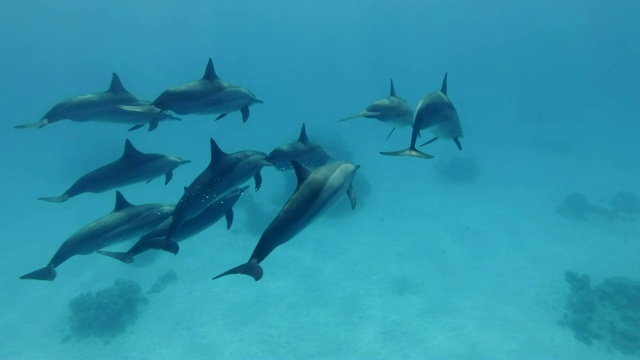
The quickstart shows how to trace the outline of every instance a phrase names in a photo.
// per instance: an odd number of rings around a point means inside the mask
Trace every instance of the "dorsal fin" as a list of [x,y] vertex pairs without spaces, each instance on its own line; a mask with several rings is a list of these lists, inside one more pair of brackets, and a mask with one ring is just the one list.
[[229,155],[220,149],[220,148],[213,138],[210,138],[211,157],[209,166],[213,166],[212,165],[217,163],[223,158]]
[[116,212],[120,211],[128,207],[133,206],[133,205],[126,200],[120,191],[116,191],[116,197],[115,206],[113,211]]
[[446,95],[447,95],[447,79],[448,73],[445,73],[445,74],[442,85],[441,90],[442,93]]
[[391,79],[390,82],[390,96],[396,96],[396,92],[394,86],[393,79]]
[[118,75],[114,72],[112,75],[112,78],[110,86],[108,90],[106,91],[113,93],[128,93],[128,91],[124,88]]
[[309,141],[306,132],[306,127],[304,123],[303,122],[300,134],[298,140],[299,142],[306,143]]
[[297,179],[298,183],[298,187],[307,179],[312,171],[308,168],[301,164],[301,163],[294,159],[295,160],[291,160],[291,163],[295,172]]
[[212,60],[210,57],[203,77],[202,78],[203,80],[214,81],[219,79],[219,78],[215,72]]
[[123,153],[122,158],[130,158],[139,156],[143,154],[143,153],[138,150],[134,147],[129,139],[126,139]]

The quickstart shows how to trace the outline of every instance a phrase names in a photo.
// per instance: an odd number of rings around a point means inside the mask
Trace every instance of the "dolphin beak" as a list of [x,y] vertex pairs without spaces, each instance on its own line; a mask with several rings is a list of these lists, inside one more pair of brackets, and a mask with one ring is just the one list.
[[184,160],[180,163],[183,164],[187,164],[193,162],[190,160]]
[[263,104],[264,102],[262,100],[256,99],[253,101],[258,104]]

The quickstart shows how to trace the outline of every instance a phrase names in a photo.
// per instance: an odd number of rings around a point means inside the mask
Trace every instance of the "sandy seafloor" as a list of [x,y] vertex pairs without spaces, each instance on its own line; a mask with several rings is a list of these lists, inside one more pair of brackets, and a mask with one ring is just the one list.
[[[638,280],[639,222],[608,222],[595,216],[584,223],[560,217],[554,210],[569,192],[582,192],[595,203],[603,203],[620,189],[639,193],[636,137],[638,117],[626,87],[639,78],[628,66],[639,55],[621,45],[608,56],[577,66],[573,60],[580,48],[554,62],[551,54],[537,62],[527,52],[509,53],[506,68],[517,69],[515,58],[535,64],[510,73],[501,66],[472,68],[473,59],[454,53],[427,63],[403,56],[408,65],[393,65],[393,56],[364,66],[346,56],[326,56],[316,72],[309,62],[313,55],[296,50],[290,65],[266,66],[276,55],[264,53],[264,62],[249,49],[261,42],[256,38],[241,47],[226,39],[218,50],[207,40],[194,40],[195,53],[176,60],[188,46],[176,44],[161,63],[174,69],[141,84],[159,65],[135,73],[145,59],[123,60],[116,55],[47,60],[35,71],[41,88],[20,80],[37,61],[38,45],[20,47],[6,64],[13,64],[15,74],[4,76],[13,96],[2,100],[7,111],[2,138],[5,157],[2,258],[0,276],[2,318],[0,359],[219,359],[261,358],[602,359],[630,359],[598,342],[589,347],[576,340],[570,330],[559,325],[569,289],[563,274],[568,270],[591,275],[594,284],[616,275]],[[121,189],[131,203],[176,201],[182,190],[208,163],[208,137],[215,137],[224,150],[258,149],[265,151],[296,138],[301,122],[307,122],[309,137],[362,165],[354,183],[359,205],[351,212],[346,196],[333,210],[264,260],[265,277],[257,283],[245,276],[232,276],[214,281],[210,278],[246,260],[260,235],[254,231],[267,225],[293,189],[291,175],[266,168],[262,188],[239,199],[233,228],[227,232],[222,223],[183,243],[177,256],[163,253],[141,256],[137,265],[125,265],[97,254],[76,257],[61,265],[54,283],[17,280],[20,275],[45,265],[61,242],[80,227],[112,210],[114,192],[81,195],[62,204],[39,203],[34,198],[59,194],[81,174],[118,157],[126,136],[142,151],[172,153],[195,161],[176,171],[173,181],[165,187],[161,179]],[[58,123],[39,130],[12,130],[9,126],[35,119],[60,98],[105,87],[111,70],[122,69],[123,84],[133,92],[152,99],[160,88],[200,77],[207,56],[213,56],[220,75],[251,88],[266,104],[253,107],[249,122],[242,124],[237,113],[213,124],[211,117],[185,116],[182,122],[160,124],[158,131],[129,133],[118,125]],[[341,125],[331,122],[359,109],[369,101],[386,95],[389,72],[397,71],[396,89],[414,105],[427,92],[438,89],[445,67],[450,73],[449,92],[459,111],[465,134],[462,153],[449,141],[439,141],[424,149],[437,156],[431,160],[384,157],[376,152],[406,147],[410,130],[399,130],[386,142],[387,127],[365,118]],[[68,334],[67,303],[78,294],[110,286],[118,277],[139,282],[145,292],[168,268],[177,271],[178,281],[159,294],[151,294],[134,326],[109,341],[93,338],[60,342]],[[474,159],[480,167],[480,177],[471,184],[455,184],[439,177],[435,164],[458,156]],[[248,212],[250,199],[262,207],[263,213]],[[127,36],[105,35],[110,47]],[[498,41],[492,44],[506,52],[511,43]],[[486,66],[489,54],[476,52]],[[230,16],[240,13],[226,8],[222,12]],[[498,80],[489,70],[502,69]],[[616,62],[616,56],[625,53],[627,60]],[[229,36],[239,36],[243,30],[234,29]],[[618,96],[602,89],[619,89]],[[432,51],[418,49],[423,58]],[[331,80],[317,75],[328,71]],[[602,9],[591,3],[591,13]],[[128,243],[110,249],[127,249]],[[148,44],[157,53],[159,45]],[[531,89],[521,87],[531,80]],[[348,16],[340,15],[339,26]]]

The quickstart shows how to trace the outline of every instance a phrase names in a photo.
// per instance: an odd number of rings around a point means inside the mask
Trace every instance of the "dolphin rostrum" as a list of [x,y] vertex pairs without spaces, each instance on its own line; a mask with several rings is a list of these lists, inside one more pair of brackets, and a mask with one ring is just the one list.
[[397,95],[394,86],[392,78],[390,81],[390,94],[389,96],[371,103],[366,109],[358,113],[337,121],[340,122],[361,117],[376,119],[386,124],[390,125],[392,129],[386,138],[388,139],[396,128],[402,128],[411,126],[413,119],[413,111],[408,102]]
[[[233,207],[243,193],[250,187],[246,186],[235,189],[223,196],[208,206],[201,212],[195,216],[186,220],[174,235],[172,239],[177,242],[180,242],[194,236],[208,228],[214,224],[224,216],[226,219],[227,231],[231,226],[234,218]],[[98,253],[109,256],[128,264],[134,262],[134,256],[138,255],[150,249],[162,249],[166,234],[172,221],[170,217],[149,232],[140,237],[137,243],[125,252],[120,252],[98,251]]]
[[436,137],[419,146],[423,146],[440,138],[445,139],[452,139],[461,151],[461,144],[458,138],[462,137],[462,131],[457,111],[447,94],[447,76],[446,72],[444,78],[441,89],[442,90],[429,93],[422,99],[417,108],[413,125],[411,141],[409,148],[401,151],[382,152],[380,154],[398,156],[410,156],[428,159],[434,157],[416,149],[416,142],[421,130],[429,129]]
[[184,160],[179,157],[153,153],[143,153],[136,149],[128,139],[125,142],[123,155],[117,160],[105,165],[82,176],[66,191],[61,196],[49,197],[42,197],[38,199],[57,203],[66,201],[70,198],[83,193],[99,193],[135,183],[146,181],[148,182],[160,176],[165,175],[165,185],[172,179],[174,169],[183,164],[190,163],[190,160]]
[[[150,132],[157,127],[159,121],[171,119],[181,120],[170,113],[150,105],[149,101],[138,97],[127,91],[122,84],[118,75],[113,72],[110,88],[104,92],[73,97],[58,103],[52,108],[37,122],[15,126],[15,128],[40,128],[49,124],[66,119],[77,122],[107,122],[133,125],[129,130],[134,130],[148,124]],[[134,111],[129,107],[133,106],[142,109]]]
[[88,255],[108,246],[142,235],[161,223],[171,215],[174,205],[166,204],[153,204],[133,205],[126,200],[118,190],[116,194],[116,200],[114,210],[108,214],[83,227],[68,238],[58,249],[47,266],[24,275],[19,279],[28,279],[53,281],[56,276],[56,268],[70,258],[76,255]]
[[163,92],[158,98],[153,101],[152,105],[163,110],[169,110],[175,113],[184,115],[189,114],[220,114],[216,119],[216,121],[224,117],[230,112],[241,111],[243,123],[249,118],[249,106],[263,103],[263,101],[258,99],[251,91],[223,80],[216,73],[210,57],[205,72],[202,78],[182,85],[170,88]]
[[263,270],[259,264],[276,248],[290,240],[335,204],[343,192],[347,193],[351,203],[351,207],[355,209],[356,201],[355,193],[351,184],[354,176],[359,166],[345,161],[338,161],[329,163],[314,170],[308,169],[295,160],[291,161],[298,180],[298,185],[294,192],[285,204],[279,213],[263,233],[248,261],[213,278],[215,279],[232,274],[244,274],[253,277],[256,282],[263,277]]
[[269,153],[266,160],[273,164],[278,170],[286,170],[291,168],[291,160],[296,160],[304,165],[308,167],[315,168],[325,164],[332,158],[325,149],[319,145],[310,141],[307,136],[305,125],[303,122],[298,140],[276,148]]
[[230,154],[223,152],[212,137],[210,141],[211,153],[211,159],[209,164],[188,187],[186,187],[184,193],[178,202],[172,216],[172,220],[165,237],[166,243],[161,247],[165,250],[176,254],[179,249],[178,245],[174,240],[175,234],[186,220],[197,215],[209,205],[232,190],[253,178],[255,182],[255,191],[259,190],[262,182],[261,168],[272,165],[264,159],[268,156],[263,152],[250,150],[240,151]]

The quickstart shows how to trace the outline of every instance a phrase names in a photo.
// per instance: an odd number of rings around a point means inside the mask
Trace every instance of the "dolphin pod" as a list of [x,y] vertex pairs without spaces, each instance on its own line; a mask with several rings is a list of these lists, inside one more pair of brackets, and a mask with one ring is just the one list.
[[192,114],[221,114],[215,119],[218,120],[224,117],[229,113],[237,111],[241,112],[243,122],[247,121],[249,117],[249,106],[263,103],[263,101],[258,99],[252,92],[244,88],[230,83],[220,78],[215,72],[212,59],[210,58],[206,67],[204,75],[201,79],[178,86],[170,88],[165,91],[153,101],[152,105],[164,110],[169,110],[175,113],[183,115]]
[[178,202],[172,216],[172,221],[165,235],[165,243],[162,248],[175,254],[179,251],[178,245],[173,238],[185,221],[201,212],[210,204],[234,189],[253,178],[255,182],[255,191],[259,190],[262,184],[261,167],[272,165],[266,160],[266,153],[251,150],[241,151],[230,154],[223,152],[213,138],[210,138],[211,159],[209,164],[188,187],[186,187],[184,193]]
[[[234,216],[233,207],[241,196],[250,186],[245,186],[233,190],[209,205],[198,214],[186,220],[174,235],[173,240],[177,242],[185,240],[198,234],[214,224],[223,217],[225,217],[227,230],[231,228]],[[114,258],[128,264],[133,262],[135,256],[151,249],[163,249],[165,237],[172,222],[171,218],[169,218],[141,237],[127,252],[120,252],[98,251],[98,253]]]
[[192,162],[178,157],[152,153],[143,153],[136,149],[128,139],[125,142],[124,151],[121,157],[117,160],[105,165],[82,176],[68,189],[60,196],[37,198],[41,200],[58,203],[66,201],[71,198],[83,193],[99,193],[136,183],[146,181],[148,182],[160,176],[165,175],[165,185],[169,183],[173,176],[173,170],[179,166]]
[[225,272],[212,279],[216,279],[233,274],[242,274],[252,276],[256,282],[263,277],[263,270],[260,264],[271,252],[294,237],[333,206],[338,200],[340,195],[344,193],[348,195],[352,208],[356,207],[356,198],[354,190],[351,184],[354,176],[360,166],[344,161],[338,161],[327,164],[314,170],[305,167],[296,160],[292,160],[292,165],[295,171],[298,183],[297,188],[275,218],[264,231],[248,261]]
[[434,156],[417,150],[416,146],[416,142],[421,130],[428,129],[436,136],[434,138],[422,144],[421,146],[431,143],[439,138],[446,139],[452,139],[461,151],[462,148],[459,140],[462,136],[462,131],[457,111],[447,94],[447,74],[445,73],[441,89],[442,90],[429,93],[421,100],[417,108],[412,127],[412,132],[410,145],[408,149],[398,151],[380,152],[384,155],[401,156],[410,156],[429,159]]
[[337,122],[341,122],[361,117],[376,119],[392,127],[387,139],[392,135],[396,128],[404,128],[412,125],[413,119],[413,111],[407,101],[396,94],[393,79],[390,79],[390,95],[382,99],[376,101],[368,105],[366,109],[358,113],[337,121]]
[[[258,150],[242,150],[231,153],[224,152],[213,138],[209,138],[210,162],[183,190],[177,204],[159,203],[132,205],[122,195],[119,188],[165,176],[164,185],[169,184],[177,167],[190,162],[179,157],[156,153],[142,153],[126,138],[122,157],[81,176],[62,195],[37,198],[41,200],[59,203],[84,193],[100,193],[116,189],[116,203],[113,211],[79,229],[60,245],[46,266],[23,275],[19,279],[54,280],[59,266],[72,257],[97,252],[125,263],[132,263],[136,256],[153,248],[178,254],[180,242],[201,233],[224,217],[227,229],[231,227],[234,217],[234,207],[249,188],[246,183],[253,179],[255,192],[262,187],[262,168],[272,166],[278,170],[294,170],[297,180],[297,186],[271,222],[264,230],[247,261],[218,275],[213,280],[233,274],[249,275],[257,282],[265,275],[261,264],[274,250],[302,233],[340,200],[342,194],[346,194],[353,210],[357,204],[352,182],[360,166],[347,159],[334,159],[323,145],[310,141],[305,124],[303,122],[297,140],[274,148],[269,154]],[[37,122],[14,126],[17,128],[38,128],[63,120],[78,122],[106,122],[128,124],[133,131],[147,125],[150,131],[157,128],[159,122],[179,118],[174,115],[216,114],[218,121],[233,112],[240,112],[244,124],[250,116],[249,107],[262,102],[249,90],[221,79],[214,69],[213,60],[209,58],[203,78],[166,89],[152,102],[133,95],[125,89],[117,74],[113,73],[110,88],[103,92],[74,97],[57,103]],[[388,96],[372,102],[364,110],[337,121],[342,122],[360,117],[375,119],[391,127],[387,140],[397,128],[412,127],[410,144],[406,150],[380,152],[384,155],[417,157],[428,159],[434,157],[417,149],[416,143],[423,130],[428,130],[435,136],[419,146],[424,146],[438,139],[452,140],[461,151],[462,129],[457,111],[448,95],[448,76],[446,72],[440,90],[427,93],[413,111],[407,100],[398,96],[391,78]],[[106,251],[105,248],[138,237],[137,242],[125,251]]]
[[42,268],[21,276],[21,279],[28,279],[53,281],[56,277],[56,268],[70,258],[77,255],[88,255],[106,247],[140,235],[152,229],[161,223],[171,215],[174,205],[166,204],[153,204],[133,205],[126,200],[119,190],[116,194],[115,206],[112,212],[98,219],[82,228],[73,234],[60,246],[47,265]]
[[[78,96],[59,102],[44,115],[39,121],[15,126],[15,128],[40,128],[52,123],[67,119],[76,122],[107,122],[133,125],[129,130],[134,130],[148,124],[150,132],[155,129],[160,121],[172,119],[181,120],[168,112],[154,106],[148,101],[132,94],[124,88],[118,75],[113,73],[109,89],[103,92]],[[143,111],[130,111],[131,105],[143,109]]]
[[291,169],[291,160],[296,160],[305,166],[314,168],[325,164],[332,159],[326,149],[319,145],[310,141],[307,135],[305,123],[303,123],[298,139],[296,141],[283,145],[277,147],[270,152],[266,159],[270,163],[280,170],[286,170]]

